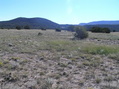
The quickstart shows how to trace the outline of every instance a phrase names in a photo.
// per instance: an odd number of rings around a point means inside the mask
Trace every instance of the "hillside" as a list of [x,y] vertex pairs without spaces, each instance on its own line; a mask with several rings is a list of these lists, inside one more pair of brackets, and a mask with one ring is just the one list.
[[119,20],[115,21],[95,21],[87,23],[80,23],[80,25],[119,25]]
[[84,26],[89,30],[91,29],[89,28],[96,27],[108,28],[112,31],[117,31],[118,33],[119,29],[119,21],[118,20],[116,21],[95,21],[87,23],[81,23],[78,25]]
[[[24,26],[29,26],[31,30],[32,29],[39,29],[43,28],[48,29],[52,29],[61,28],[63,30],[67,30],[71,31],[72,29],[71,27],[76,25],[70,24],[58,24],[54,22],[47,19],[41,18],[25,18],[21,17],[19,18],[14,19],[7,21],[0,21],[0,28],[11,29],[17,28],[15,27],[17,26],[21,26],[19,27],[24,28]],[[92,27],[96,27],[94,26],[100,27],[104,27],[108,28],[112,31],[119,31],[119,22],[118,20],[116,21],[95,21],[87,23],[81,23],[78,25],[85,26],[88,30]]]
[[27,18],[19,17],[21,18],[12,19],[14,20],[5,21],[1,21],[0,23],[0,27],[3,28],[11,28],[9,29],[13,28],[12,29],[16,27],[16,26],[20,26],[22,29],[24,26],[28,26],[32,29],[38,29],[42,28],[51,29],[59,28],[60,27],[59,24],[56,23],[46,19],[42,18]]

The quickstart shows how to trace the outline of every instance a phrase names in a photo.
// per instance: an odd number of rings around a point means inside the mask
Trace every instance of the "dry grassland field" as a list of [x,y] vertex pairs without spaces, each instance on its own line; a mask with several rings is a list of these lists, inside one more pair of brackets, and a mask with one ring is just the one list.
[[90,33],[89,31],[89,36],[87,39],[81,40],[72,40],[73,36],[74,33],[70,32],[63,31],[61,32],[56,32],[52,30],[40,31],[42,30],[14,30],[0,29],[0,89],[119,89],[119,33],[117,32],[112,33],[108,34],[102,33]]

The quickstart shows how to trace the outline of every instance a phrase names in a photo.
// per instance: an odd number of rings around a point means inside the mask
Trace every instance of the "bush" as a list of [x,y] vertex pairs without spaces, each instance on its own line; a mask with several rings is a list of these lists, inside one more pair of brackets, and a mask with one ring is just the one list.
[[56,32],[61,32],[61,29],[55,29]]
[[116,30],[113,30],[113,32],[116,32]]
[[74,32],[74,28],[75,26],[74,25],[70,25],[67,30],[73,32]]
[[41,30],[46,31],[46,29],[45,28],[41,28]]
[[80,26],[75,26],[74,29],[75,32],[74,37],[76,39],[84,39],[88,37],[88,33],[84,27]]
[[38,36],[41,36],[43,34],[40,32],[39,31]]
[[110,33],[110,29],[108,28],[103,28],[97,27],[93,27],[89,30],[92,32],[99,33]]
[[110,33],[110,32],[109,28],[102,28],[102,31],[105,33]]
[[19,30],[22,28],[20,26],[16,26],[16,29]]
[[1,29],[4,29],[2,26]]
[[24,29],[30,29],[30,27],[28,26],[24,26]]
[[101,32],[101,28],[99,27],[93,27],[89,30],[92,32]]

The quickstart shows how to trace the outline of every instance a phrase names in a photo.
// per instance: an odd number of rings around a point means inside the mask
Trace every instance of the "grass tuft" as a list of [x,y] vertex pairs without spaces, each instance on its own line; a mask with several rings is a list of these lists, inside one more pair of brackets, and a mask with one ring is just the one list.
[[114,54],[119,52],[119,48],[117,46],[113,46],[101,45],[97,45],[91,44],[90,46],[86,46],[83,48],[83,52],[90,53],[88,54],[93,54],[96,55],[94,54],[101,55],[105,55]]

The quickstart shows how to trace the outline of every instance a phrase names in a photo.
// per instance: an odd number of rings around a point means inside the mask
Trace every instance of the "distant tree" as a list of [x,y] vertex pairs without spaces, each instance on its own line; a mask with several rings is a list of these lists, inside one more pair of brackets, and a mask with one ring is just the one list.
[[110,32],[109,28],[102,28],[102,32],[105,33],[110,33]]
[[70,25],[67,30],[73,32],[74,32],[74,28],[75,26],[74,25]]
[[16,29],[19,30],[22,28],[20,26],[16,26]]
[[27,25],[23,27],[25,28],[23,29],[29,29],[31,28]]
[[101,28],[99,27],[93,27],[89,30],[92,32],[101,32]]
[[116,30],[113,30],[113,32],[116,32]]
[[2,26],[1,29],[4,29]]
[[41,30],[46,31],[46,28],[41,28]]
[[61,29],[57,28],[54,30],[57,32],[61,32]]
[[89,30],[92,32],[99,33],[110,33],[110,29],[108,28],[95,27],[93,27]]
[[75,26],[74,29],[75,32],[74,37],[76,39],[84,39],[88,37],[88,33],[86,29],[87,28],[85,28],[81,26]]

